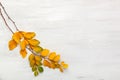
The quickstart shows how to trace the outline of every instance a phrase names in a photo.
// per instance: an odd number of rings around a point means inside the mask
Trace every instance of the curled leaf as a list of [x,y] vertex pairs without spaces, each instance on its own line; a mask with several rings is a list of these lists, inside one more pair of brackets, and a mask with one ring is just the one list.
[[28,39],[33,39],[31,38],[35,37],[35,33],[33,32],[28,32],[24,34],[24,37]]
[[24,48],[24,50],[20,50],[20,53],[23,59],[24,58],[27,56],[27,52]]
[[13,40],[10,40],[8,44],[9,46],[9,50],[12,50],[17,47],[17,43]]
[[31,39],[30,41],[29,39],[29,44],[33,46],[37,46],[41,43],[36,39]]

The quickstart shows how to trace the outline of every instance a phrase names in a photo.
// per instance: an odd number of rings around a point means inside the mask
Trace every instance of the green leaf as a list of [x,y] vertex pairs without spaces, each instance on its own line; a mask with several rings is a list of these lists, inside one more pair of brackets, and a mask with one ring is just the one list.
[[37,70],[37,67],[33,66],[35,67],[32,67],[32,70],[33,72]]
[[43,67],[38,67],[38,70],[41,74],[44,70]]
[[34,76],[38,76],[39,72],[38,74],[38,71],[35,71],[34,74]]

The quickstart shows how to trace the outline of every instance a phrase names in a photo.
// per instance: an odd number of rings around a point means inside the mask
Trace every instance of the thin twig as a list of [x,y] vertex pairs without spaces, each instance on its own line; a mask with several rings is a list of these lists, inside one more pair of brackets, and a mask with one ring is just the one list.
[[10,31],[14,34],[14,33],[7,23],[2,13],[1,8],[0,10],[0,14],[5,24]]
[[[0,1],[0,6],[1,6],[4,12],[8,18],[14,25],[14,26],[18,32],[19,30],[16,25],[15,23],[9,16],[1,2]],[[11,29],[6,20],[4,17],[4,15],[3,15],[0,7],[0,14],[5,24],[10,31],[14,34],[13,30]],[[36,56],[41,56],[35,52],[30,48],[27,47],[27,48],[31,53],[32,51],[32,55],[33,54]]]
[[4,12],[8,18],[14,25],[14,27],[15,27],[18,32],[19,30],[16,25],[15,22],[16,21],[13,21],[6,11],[4,7],[0,1],[0,6],[1,6]]

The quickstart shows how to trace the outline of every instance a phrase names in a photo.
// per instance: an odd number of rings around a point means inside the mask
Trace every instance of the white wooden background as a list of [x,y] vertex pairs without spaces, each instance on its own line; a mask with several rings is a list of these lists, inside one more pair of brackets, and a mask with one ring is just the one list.
[[[45,48],[49,48],[51,51],[55,51],[60,54],[61,54],[62,60],[66,61],[69,65],[69,69],[67,70],[63,73],[61,73],[57,70],[51,70],[47,68],[46,67],[44,73],[39,75],[38,77],[34,77],[29,66],[27,59],[22,59],[20,55],[19,54],[18,47],[17,49],[13,51],[9,51],[7,46],[7,42],[9,41],[11,37],[11,33],[9,31],[5,26],[3,22],[0,17],[0,80],[120,80],[120,0],[1,0],[9,14],[15,21],[20,29],[26,31],[32,31],[36,32],[37,36],[36,38],[40,40],[41,41],[41,45],[45,47]],[[10,23],[11,27],[14,27],[11,25]]]

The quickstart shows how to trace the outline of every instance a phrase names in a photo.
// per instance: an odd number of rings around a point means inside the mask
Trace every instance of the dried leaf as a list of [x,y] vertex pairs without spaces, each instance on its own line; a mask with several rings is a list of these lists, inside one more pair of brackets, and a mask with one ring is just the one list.
[[29,39],[29,44],[33,46],[37,46],[41,43],[36,39],[31,39],[30,41]]
[[47,49],[43,49],[43,52],[42,50],[41,55],[45,57],[46,56],[49,54],[49,50]]
[[10,40],[8,44],[9,46],[9,50],[12,50],[17,47],[17,43],[13,40]]
[[55,58],[56,54],[57,53],[54,52],[50,53],[50,54],[48,58],[51,60],[53,60]]
[[55,58],[53,60],[53,61],[58,62],[60,59],[60,55],[59,55],[55,56]]
[[35,37],[35,33],[33,32],[28,32],[24,34],[24,37],[28,39],[33,39],[31,38]]
[[20,50],[20,53],[23,58],[25,58],[27,56],[27,52],[24,48],[24,50]]

